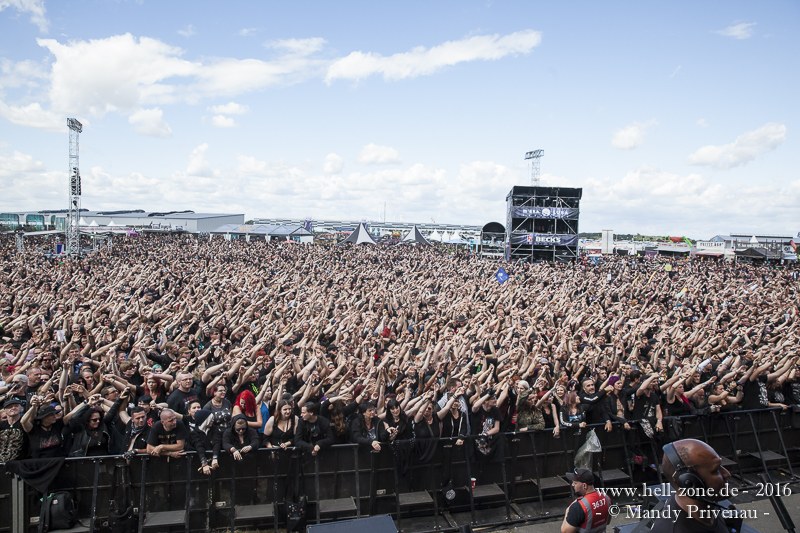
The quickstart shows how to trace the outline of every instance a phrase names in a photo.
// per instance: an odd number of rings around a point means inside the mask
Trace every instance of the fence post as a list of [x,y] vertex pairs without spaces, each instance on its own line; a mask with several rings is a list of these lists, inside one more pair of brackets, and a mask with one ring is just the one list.
[[[509,492],[507,478],[507,474],[505,456],[505,446],[503,450],[503,455],[501,463],[501,470],[503,485],[503,489],[506,511],[506,520],[509,521],[511,520],[511,505],[509,497]],[[501,433],[499,439],[506,439],[507,435],[505,433]],[[517,459],[515,457],[514,461]]]
[[146,480],[147,466],[149,459],[148,455],[141,456],[141,471],[140,484],[141,482],[140,491],[139,512],[138,529],[138,533],[142,533],[144,524],[145,514],[145,509],[147,502],[146,488],[147,484]]
[[27,526],[27,517],[25,511],[25,487],[22,479],[13,474],[11,485],[12,513],[12,531],[15,533],[25,533]]
[[[278,526],[279,522],[278,517],[279,512],[278,495],[278,467],[279,461],[284,458],[278,455],[278,451],[282,448],[270,448],[269,452],[273,467],[272,476],[273,474],[273,521],[274,531],[278,532]],[[284,451],[283,453],[289,453]]]
[[314,467],[315,494],[316,519],[316,523],[319,524],[321,520],[320,513],[320,495],[319,472],[319,464],[318,455],[313,455]]
[[792,466],[788,451],[785,444],[781,428],[778,422],[776,411],[772,409],[771,413],[772,417],[777,433],[781,447],[781,450],[786,460],[787,465],[790,476],[794,479],[797,479]]
[[540,515],[545,515],[543,500],[543,491],[541,485],[541,475],[538,460],[538,456],[535,441],[535,436],[539,433],[536,431],[529,432],[532,449],[533,465],[536,482],[537,494],[540,505]]
[[90,533],[94,533],[95,527],[97,504],[97,499],[99,476],[99,466],[103,459],[94,459],[92,462],[94,467],[93,476],[93,484],[92,493],[91,510],[90,527],[89,529]]
[[466,474],[468,486],[469,503],[470,509],[470,522],[473,526],[477,524],[475,517],[475,510],[473,489],[472,482],[472,475],[471,454],[474,436],[469,436],[465,441],[464,449]]

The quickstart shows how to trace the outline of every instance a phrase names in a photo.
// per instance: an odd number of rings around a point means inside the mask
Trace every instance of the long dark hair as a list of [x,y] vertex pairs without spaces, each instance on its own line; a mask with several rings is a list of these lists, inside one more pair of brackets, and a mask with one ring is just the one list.
[[343,400],[338,399],[331,403],[330,408],[331,417],[330,421],[335,433],[338,435],[343,435],[347,433],[347,428],[344,413],[345,404]]
[[[402,434],[405,431],[409,424],[407,415],[402,409],[401,405],[395,398],[391,398],[386,402],[387,416],[385,419],[386,423],[391,427],[397,427],[398,433]],[[400,412],[397,420],[395,420],[390,410],[396,407],[400,407]]]

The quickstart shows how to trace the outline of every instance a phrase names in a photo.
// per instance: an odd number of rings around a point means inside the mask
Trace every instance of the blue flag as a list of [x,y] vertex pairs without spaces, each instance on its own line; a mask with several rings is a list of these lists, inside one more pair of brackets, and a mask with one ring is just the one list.
[[498,283],[502,285],[504,283],[509,279],[509,275],[504,268],[500,267],[497,272],[496,271],[495,277]]

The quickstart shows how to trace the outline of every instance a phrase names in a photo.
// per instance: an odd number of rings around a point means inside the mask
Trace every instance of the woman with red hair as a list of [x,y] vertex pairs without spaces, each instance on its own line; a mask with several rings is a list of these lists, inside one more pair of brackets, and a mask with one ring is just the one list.
[[260,429],[263,425],[261,410],[256,408],[256,403],[254,394],[249,390],[243,390],[237,397],[234,404],[232,412],[232,418],[240,414],[246,418],[248,426],[257,430]]

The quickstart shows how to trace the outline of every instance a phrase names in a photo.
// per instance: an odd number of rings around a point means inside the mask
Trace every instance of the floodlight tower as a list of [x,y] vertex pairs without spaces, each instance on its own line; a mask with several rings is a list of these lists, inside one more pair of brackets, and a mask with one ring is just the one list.
[[540,177],[540,161],[543,156],[543,149],[535,149],[537,150],[530,151],[525,154],[525,160],[531,160],[531,168],[530,172],[531,176],[531,186],[539,186],[540,184],[539,175]]
[[66,231],[66,253],[70,256],[80,256],[80,237],[79,224],[81,204],[81,182],[79,170],[79,135],[82,130],[82,125],[77,119],[71,118],[67,118],[67,124],[69,131],[69,203],[67,224]]

